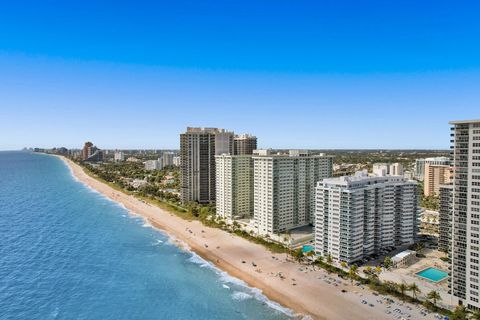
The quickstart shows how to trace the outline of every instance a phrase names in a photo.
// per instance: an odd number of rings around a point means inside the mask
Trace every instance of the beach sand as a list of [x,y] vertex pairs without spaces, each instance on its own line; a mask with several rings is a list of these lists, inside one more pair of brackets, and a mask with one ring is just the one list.
[[[393,319],[393,314],[387,316],[385,307],[374,301],[380,298],[375,296],[367,289],[363,289],[353,285],[348,281],[342,279],[342,284],[334,286],[325,282],[323,277],[330,276],[323,270],[312,271],[312,267],[288,261],[286,254],[273,254],[262,246],[258,245],[219,229],[206,227],[198,221],[190,221],[182,219],[167,211],[149,204],[116,190],[105,184],[87,175],[80,166],[66,158],[60,157],[69,167],[74,175],[78,180],[101,193],[107,197],[122,204],[133,213],[143,217],[153,226],[160,229],[189,246],[191,250],[229,274],[244,281],[249,285],[260,289],[270,299],[277,302],[299,314],[307,315],[315,319],[369,319]],[[413,318],[421,317],[418,312],[418,308],[414,307],[412,313]],[[374,308],[360,302],[364,299],[375,304]],[[280,272],[285,276],[284,280],[277,276]],[[342,294],[342,288],[348,291]],[[334,274],[329,277],[337,278]]]

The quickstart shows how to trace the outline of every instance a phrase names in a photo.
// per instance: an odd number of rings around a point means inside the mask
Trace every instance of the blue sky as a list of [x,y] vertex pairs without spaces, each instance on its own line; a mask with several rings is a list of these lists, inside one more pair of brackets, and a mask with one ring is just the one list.
[[470,1],[187,1],[116,2],[82,1],[68,4],[63,1],[2,1],[0,7],[0,149],[16,149],[26,146],[55,146],[80,147],[85,140],[91,140],[102,148],[178,148],[178,134],[188,126],[216,126],[257,135],[261,147],[286,148],[449,148],[449,119],[480,118],[480,37],[479,2]]

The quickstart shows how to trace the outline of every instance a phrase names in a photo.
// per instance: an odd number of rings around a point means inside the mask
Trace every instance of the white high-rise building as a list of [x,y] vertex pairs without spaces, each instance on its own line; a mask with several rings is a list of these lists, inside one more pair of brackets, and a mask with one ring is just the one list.
[[216,156],[216,214],[225,219],[230,223],[236,219],[252,218],[253,214],[253,159],[251,155],[231,155],[225,154]]
[[389,175],[394,176],[403,176],[404,174],[404,169],[402,164],[400,163],[394,163],[389,165]]
[[173,159],[173,165],[179,167],[181,166],[181,157],[179,156],[174,156]]
[[419,208],[416,182],[408,180],[401,176],[368,176],[366,172],[359,172],[355,176],[326,179],[318,183],[316,190],[315,251],[324,256],[329,255],[336,260],[351,263],[377,253],[385,247],[406,245],[414,243],[418,230]]
[[120,151],[115,151],[114,156],[114,160],[115,162],[119,162],[124,161],[125,157],[124,152]]
[[174,153],[172,152],[165,152],[162,154],[163,166],[164,167],[169,167],[174,165],[173,161],[174,155]]
[[379,176],[388,176],[386,175],[395,176],[401,176],[404,174],[403,165],[399,163],[386,164],[384,163],[375,163],[377,164],[373,164],[373,174]]
[[145,170],[150,170],[148,171],[155,170],[162,170],[163,168],[163,162],[162,158],[157,159],[159,160],[149,160],[145,161]]
[[314,223],[314,212],[315,186],[318,181],[332,176],[333,170],[333,157],[322,155],[310,155],[306,152],[291,151],[289,155],[271,155],[267,152],[256,150],[253,157],[254,167],[253,173],[254,185],[254,227],[259,235],[279,234],[292,229]]
[[452,163],[453,173],[453,203],[451,249],[451,275],[450,284],[453,296],[461,303],[474,310],[478,310],[480,306],[480,208],[480,120],[473,120],[469,121],[457,121],[449,122],[452,126],[453,159]]

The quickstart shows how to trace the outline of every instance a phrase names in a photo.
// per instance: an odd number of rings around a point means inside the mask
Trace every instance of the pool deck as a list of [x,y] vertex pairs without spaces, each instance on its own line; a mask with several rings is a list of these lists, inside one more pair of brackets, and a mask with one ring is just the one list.
[[448,269],[448,264],[440,259],[444,254],[435,250],[429,249],[425,249],[421,252],[426,255],[426,258],[420,258],[418,261],[406,268],[392,269],[384,272],[380,275],[380,279],[384,281],[392,281],[396,283],[400,283],[404,282],[408,284],[416,283],[421,290],[420,297],[424,296],[433,290],[438,291],[442,299],[439,305],[449,308],[454,308],[459,302],[448,293],[448,277],[443,279],[438,282],[434,282],[423,277],[418,276],[417,273],[432,267],[446,272]]
[[[428,267],[415,273],[415,276],[419,277],[419,278],[427,280],[432,282],[438,284],[448,279],[448,272],[434,267]],[[437,280],[432,279],[428,277],[419,274],[430,269],[436,269],[436,270],[446,274],[441,279]]]

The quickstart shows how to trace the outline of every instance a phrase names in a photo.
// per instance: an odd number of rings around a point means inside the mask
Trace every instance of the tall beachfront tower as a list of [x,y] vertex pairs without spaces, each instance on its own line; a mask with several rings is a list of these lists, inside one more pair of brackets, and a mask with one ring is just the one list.
[[314,220],[315,196],[315,187],[317,182],[325,178],[331,177],[333,173],[333,157],[324,155],[311,155],[304,151],[292,150],[288,155],[272,155],[266,150],[260,150],[253,156],[254,168],[254,226],[258,234],[263,235],[279,234],[298,227],[313,224]]
[[190,202],[209,203],[215,201],[216,192],[215,173],[215,156],[223,154],[233,154],[233,133],[220,128],[194,128],[188,127],[185,133],[180,134],[181,180],[181,202],[186,203]]
[[245,134],[241,134],[243,135],[236,135],[234,138],[234,155],[252,155],[253,151],[257,149],[257,137],[251,135]]
[[330,256],[336,260],[351,263],[377,253],[382,249],[391,246],[397,246],[413,244],[418,232],[418,226],[419,208],[416,182],[412,181],[400,176],[369,176],[364,172],[359,172],[354,176],[325,179],[317,184],[316,193],[315,249],[322,256]]
[[253,217],[253,159],[251,155],[232,155],[224,154],[216,157],[216,215],[223,218],[229,223],[239,219],[248,219]]
[[452,139],[453,189],[452,250],[451,290],[454,297],[458,298],[458,302],[467,305],[471,310],[480,308],[480,206],[480,120],[472,120],[468,121],[451,121]]
[[453,203],[453,187],[452,183],[447,185],[441,185],[439,188],[439,231],[438,246],[438,250],[449,253],[451,250],[451,241],[452,225]]

